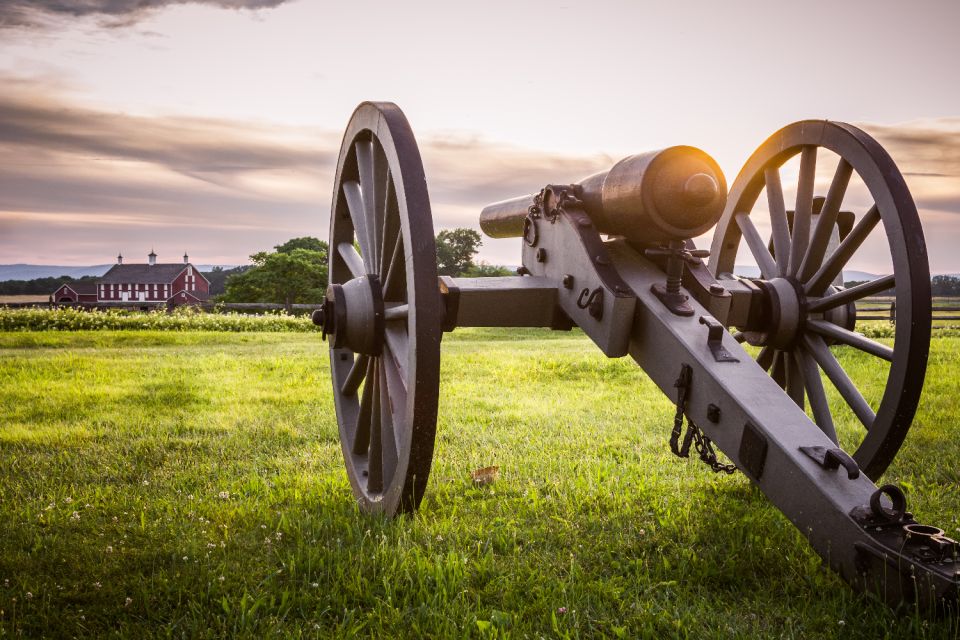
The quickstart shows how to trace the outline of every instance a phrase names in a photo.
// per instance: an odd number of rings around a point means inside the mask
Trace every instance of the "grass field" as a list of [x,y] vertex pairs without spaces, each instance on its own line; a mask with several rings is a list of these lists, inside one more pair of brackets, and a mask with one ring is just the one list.
[[[363,516],[355,508],[343,467],[330,395],[325,346],[316,334],[104,331],[0,333],[0,637],[441,637],[960,638],[958,618],[928,619],[909,610],[898,613],[850,589],[823,566],[801,536],[741,474],[719,477],[697,462],[676,460],[667,451],[672,406],[630,360],[607,360],[579,333],[459,330],[445,338],[438,445],[427,497],[418,515],[391,521]],[[902,484],[918,519],[960,536],[960,439],[956,435],[960,338],[935,339],[924,402],[906,445],[884,480]],[[470,470],[498,464],[501,478],[488,487],[472,487]],[[869,365],[848,357],[842,361],[854,374],[870,376]]]

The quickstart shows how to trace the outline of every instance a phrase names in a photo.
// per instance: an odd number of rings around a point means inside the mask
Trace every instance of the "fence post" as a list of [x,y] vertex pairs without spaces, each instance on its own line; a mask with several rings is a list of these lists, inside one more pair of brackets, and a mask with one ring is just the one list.
[[889,319],[890,323],[895,326],[896,324],[896,301],[892,301],[890,306]]

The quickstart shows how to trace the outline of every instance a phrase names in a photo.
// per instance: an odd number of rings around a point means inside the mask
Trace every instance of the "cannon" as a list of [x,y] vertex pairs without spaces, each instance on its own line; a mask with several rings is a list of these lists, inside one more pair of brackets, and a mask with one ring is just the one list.
[[[423,166],[411,128],[396,104],[365,102],[358,107],[347,125],[337,165],[330,220],[329,283],[322,308],[313,315],[329,345],[332,384],[344,460],[351,487],[362,510],[389,516],[417,509],[427,487],[434,449],[442,336],[460,326],[580,328],[608,358],[630,356],[676,405],[673,427],[664,440],[679,457],[695,454],[717,472],[742,472],[802,531],[818,554],[855,589],[876,594],[894,606],[904,602],[938,609],[955,606],[960,578],[960,546],[939,528],[915,521],[900,487],[875,484],[901,447],[918,405],[927,362],[931,328],[930,280],[924,239],[915,204],[897,167],[879,143],[857,127],[833,121],[801,121],[778,130],[752,154],[729,189],[717,163],[702,150],[684,145],[632,156],[575,184],[548,184],[538,192],[487,206],[480,215],[480,227],[491,237],[517,237],[523,262],[516,276],[488,278],[438,278],[433,225]],[[858,331],[856,301],[892,288],[898,315],[892,348]],[[846,289],[842,272],[852,257],[880,235],[893,272]],[[882,392],[865,395],[845,372],[835,352],[842,348],[869,359],[887,376]],[[759,266],[759,277],[737,275],[735,261],[742,245]],[[838,439],[835,412],[856,416],[860,431]],[[835,166],[826,191],[817,195],[817,164]],[[692,239],[715,228],[710,250],[698,249]],[[782,180],[795,178],[796,198],[787,208]],[[848,208],[844,201],[854,182],[861,193]]]

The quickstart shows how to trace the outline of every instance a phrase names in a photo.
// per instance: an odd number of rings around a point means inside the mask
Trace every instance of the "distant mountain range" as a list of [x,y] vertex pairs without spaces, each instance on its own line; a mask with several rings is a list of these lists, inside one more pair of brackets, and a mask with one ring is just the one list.
[[[0,265],[0,281],[13,280],[30,280],[39,278],[69,276],[73,278],[80,278],[86,276],[103,276],[114,264],[106,264],[87,266],[64,266],[21,264],[13,264],[11,265]],[[210,271],[216,266],[229,269],[237,265],[199,265],[193,265],[202,272]]]

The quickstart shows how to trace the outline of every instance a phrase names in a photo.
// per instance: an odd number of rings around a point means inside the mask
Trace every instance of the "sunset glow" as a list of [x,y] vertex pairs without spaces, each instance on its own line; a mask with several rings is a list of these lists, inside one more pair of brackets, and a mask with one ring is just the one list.
[[[0,263],[77,265],[110,263],[116,254],[178,256],[186,250],[200,264],[242,264],[250,254],[302,234],[326,238],[333,170],[343,128],[356,104],[367,99],[392,100],[404,109],[418,137],[426,166],[436,228],[475,227],[482,205],[588,175],[627,154],[677,144],[693,144],[713,154],[732,183],[741,164],[766,137],[790,121],[824,117],[857,124],[879,139],[903,171],[922,215],[933,273],[960,273],[960,88],[954,79],[960,58],[960,4],[943,2],[813,2],[800,7],[760,2],[724,3],[401,3],[246,0],[87,2],[68,12],[62,3],[16,1],[0,6]],[[480,259],[512,265],[520,259],[516,241],[485,241]],[[847,206],[869,206],[868,196],[852,191]],[[883,268],[865,251],[859,270]]]

